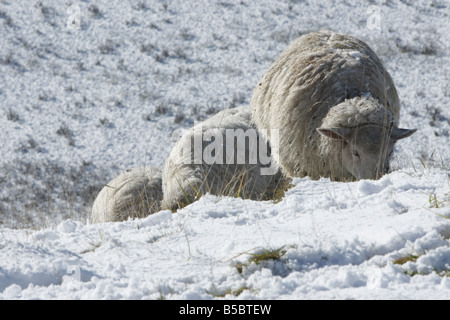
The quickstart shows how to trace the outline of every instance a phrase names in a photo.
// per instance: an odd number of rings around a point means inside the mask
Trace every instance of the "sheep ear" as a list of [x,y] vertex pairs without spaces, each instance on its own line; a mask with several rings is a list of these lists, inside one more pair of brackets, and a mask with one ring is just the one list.
[[325,136],[333,139],[349,141],[351,138],[353,134],[353,129],[351,128],[317,128],[316,130],[321,134]]
[[418,130],[416,129],[403,129],[397,128],[393,130],[391,135],[391,139],[395,141],[406,138],[410,136]]

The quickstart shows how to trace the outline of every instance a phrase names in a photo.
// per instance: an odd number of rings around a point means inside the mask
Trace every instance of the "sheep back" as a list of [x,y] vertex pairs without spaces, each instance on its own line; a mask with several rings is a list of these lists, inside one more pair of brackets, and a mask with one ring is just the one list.
[[162,199],[162,178],[160,169],[149,167],[140,167],[134,169],[128,170],[122,173],[104,186],[94,201],[91,213],[90,222],[95,223],[123,221],[129,218],[142,218],[160,210],[160,203]]
[[[275,175],[262,175],[260,170],[263,166],[260,162],[254,163],[249,163],[249,156],[252,148],[249,143],[245,143],[245,163],[239,163],[237,158],[238,152],[238,144],[236,140],[230,141],[227,137],[226,130],[242,130],[242,132],[258,132],[251,121],[250,110],[249,106],[231,109],[223,110],[205,121],[196,125],[185,133],[175,145],[169,155],[164,167],[162,184],[163,194],[162,208],[176,210],[179,206],[191,203],[199,196],[208,193],[220,196],[238,196],[258,200],[264,199],[269,191],[276,187],[281,175],[277,167]],[[213,140],[208,140],[207,136],[222,137],[221,149],[216,151],[223,156],[221,163],[213,163],[205,161],[203,157],[196,161],[195,148],[195,140],[200,141],[200,152],[202,156],[206,148],[210,148]],[[234,154],[231,163],[225,159],[227,146],[234,149]],[[257,145],[260,138],[257,133]]]

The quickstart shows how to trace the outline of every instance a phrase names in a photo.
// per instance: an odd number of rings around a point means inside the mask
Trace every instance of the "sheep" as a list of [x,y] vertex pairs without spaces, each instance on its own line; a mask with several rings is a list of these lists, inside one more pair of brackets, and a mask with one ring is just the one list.
[[196,125],[185,133],[175,145],[167,158],[162,175],[162,185],[163,195],[162,208],[174,210],[192,202],[205,193],[221,196],[239,196],[245,198],[257,200],[272,198],[273,194],[281,184],[281,174],[279,168],[274,166],[269,166],[272,162],[269,154],[270,150],[265,140],[261,139],[251,121],[250,107],[239,107],[222,111],[203,122]]
[[114,222],[127,220],[129,218],[141,218],[160,210],[160,203],[162,199],[162,177],[160,169],[152,167],[138,167],[124,172],[105,185],[97,196],[92,207],[90,219],[91,223]]
[[331,31],[320,31],[301,36],[287,47],[265,73],[253,92],[251,103],[253,121],[264,137],[271,144],[274,161],[280,166],[284,175],[288,177],[303,177],[308,176],[312,179],[326,177],[336,181],[349,181],[363,179],[378,179],[389,170],[389,161],[396,141],[407,137],[414,133],[417,129],[398,129],[400,117],[400,102],[393,80],[377,56],[366,43],[349,35],[335,33]]

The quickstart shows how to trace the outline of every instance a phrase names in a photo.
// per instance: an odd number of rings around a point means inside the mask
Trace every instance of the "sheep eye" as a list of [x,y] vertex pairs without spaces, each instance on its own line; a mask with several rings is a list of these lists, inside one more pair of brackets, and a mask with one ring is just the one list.
[[359,158],[360,157],[359,153],[355,150],[352,150],[352,154],[357,157]]

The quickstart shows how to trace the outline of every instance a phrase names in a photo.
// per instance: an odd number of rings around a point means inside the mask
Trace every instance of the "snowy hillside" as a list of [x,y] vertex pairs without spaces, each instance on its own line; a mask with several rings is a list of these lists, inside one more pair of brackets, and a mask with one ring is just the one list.
[[[449,1],[320,1],[160,0],[128,1],[21,1],[0,0],[0,279],[0,298],[5,299],[326,299],[450,299],[450,34]],[[419,129],[413,136],[398,143],[391,173],[379,180],[344,183],[298,179],[279,203],[207,196],[175,213],[163,211],[141,220],[95,225],[88,222],[89,207],[102,185],[126,169],[147,165],[161,167],[180,133],[222,109],[248,105],[254,85],[283,49],[301,34],[322,29],[348,33],[365,40],[382,59],[396,84],[402,104],[400,126]]]

